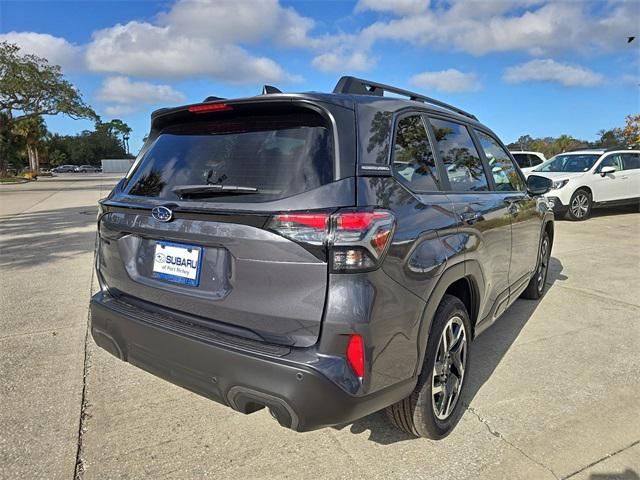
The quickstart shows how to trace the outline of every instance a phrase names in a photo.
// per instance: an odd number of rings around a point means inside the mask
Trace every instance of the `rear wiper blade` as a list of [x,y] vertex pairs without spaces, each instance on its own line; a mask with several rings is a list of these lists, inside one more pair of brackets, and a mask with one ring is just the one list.
[[195,196],[202,197],[222,195],[232,195],[255,194],[260,193],[258,189],[254,187],[237,186],[233,185],[210,184],[208,185],[183,185],[177,186],[172,189],[173,192],[182,198]]

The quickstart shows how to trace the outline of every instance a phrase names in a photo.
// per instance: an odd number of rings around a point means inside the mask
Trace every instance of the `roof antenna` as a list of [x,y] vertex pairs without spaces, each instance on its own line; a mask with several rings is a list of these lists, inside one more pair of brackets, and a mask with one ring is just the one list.
[[275,87],[270,85],[264,85],[262,91],[262,95],[282,93],[282,91]]

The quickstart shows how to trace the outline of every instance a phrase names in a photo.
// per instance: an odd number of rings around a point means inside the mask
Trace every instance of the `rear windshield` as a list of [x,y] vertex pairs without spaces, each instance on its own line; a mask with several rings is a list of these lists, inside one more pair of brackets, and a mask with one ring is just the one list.
[[277,200],[305,192],[333,181],[333,139],[323,117],[311,111],[295,110],[287,113],[239,115],[224,114],[224,118],[212,118],[215,114],[204,115],[199,121],[169,126],[161,131],[130,178],[126,191],[129,195],[188,201],[261,202]]

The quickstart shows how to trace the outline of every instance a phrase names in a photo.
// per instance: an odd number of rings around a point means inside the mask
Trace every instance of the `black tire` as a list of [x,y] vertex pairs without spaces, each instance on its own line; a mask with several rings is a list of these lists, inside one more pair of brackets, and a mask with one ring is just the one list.
[[521,298],[536,300],[542,297],[544,293],[544,289],[548,272],[548,268],[552,244],[548,233],[544,231],[540,244],[535,272],[526,288],[521,295]]
[[[457,423],[463,410],[462,401],[464,390],[466,384],[465,380],[469,373],[469,346],[471,338],[471,331],[468,313],[464,305],[457,297],[450,295],[445,295],[437,309],[432,325],[422,368],[417,384],[411,395],[404,399],[386,408],[387,416],[395,426],[414,436],[428,438],[436,440],[447,436],[453,429]],[[443,401],[446,400],[446,389],[450,388],[450,380],[445,381],[437,380],[447,387],[441,394],[433,394],[434,383],[434,370],[437,358],[441,356],[441,339],[444,329],[450,325],[450,321],[459,321],[463,329],[464,339],[462,365],[462,380],[458,387],[455,399],[451,401],[450,411],[443,420],[436,415],[437,406],[434,396],[440,395]],[[446,368],[447,373],[454,382],[456,366],[455,361]],[[453,341],[453,346],[462,345],[461,340]]]
[[575,191],[572,195],[567,213],[568,218],[575,221],[582,221],[587,219],[590,215],[592,207],[592,198],[589,191],[581,188]]

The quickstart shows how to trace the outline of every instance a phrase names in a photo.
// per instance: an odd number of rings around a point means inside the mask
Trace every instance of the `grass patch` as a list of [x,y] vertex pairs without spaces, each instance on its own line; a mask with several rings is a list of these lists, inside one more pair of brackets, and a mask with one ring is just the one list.
[[0,177],[0,184],[5,183],[14,183],[18,182],[22,183],[27,181],[25,178],[21,177]]

